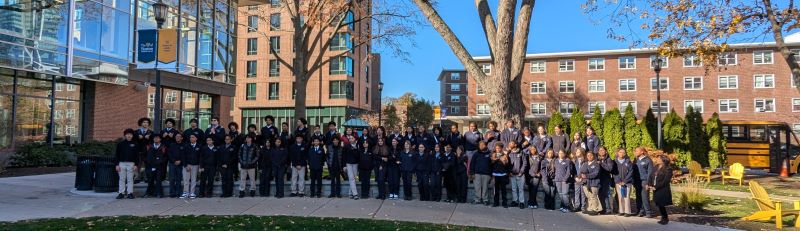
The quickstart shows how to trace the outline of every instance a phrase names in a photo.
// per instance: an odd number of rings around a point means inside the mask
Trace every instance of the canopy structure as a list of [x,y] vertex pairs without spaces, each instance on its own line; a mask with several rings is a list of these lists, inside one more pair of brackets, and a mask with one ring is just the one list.
[[357,118],[352,118],[348,120],[343,124],[344,127],[363,128],[368,128],[369,126],[369,124],[365,121],[361,119]]

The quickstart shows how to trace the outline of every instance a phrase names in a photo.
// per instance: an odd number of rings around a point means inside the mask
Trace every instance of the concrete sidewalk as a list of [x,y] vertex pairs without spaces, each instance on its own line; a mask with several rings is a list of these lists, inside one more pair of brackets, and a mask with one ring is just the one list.
[[721,228],[678,222],[672,222],[665,226],[656,224],[657,219],[611,216],[592,216],[539,209],[495,208],[481,205],[410,201],[401,201],[366,199],[361,200],[317,198],[289,198],[277,199],[272,197],[264,198],[208,198],[187,200],[166,198],[160,199],[150,199],[118,200],[106,197],[92,197],[80,196],[70,193],[74,180],[74,173],[6,178],[0,178],[0,220],[9,221],[42,218],[133,215],[139,216],[162,215],[254,215],[262,216],[281,215],[313,217],[334,217],[410,221],[475,226],[514,230],[725,230]]

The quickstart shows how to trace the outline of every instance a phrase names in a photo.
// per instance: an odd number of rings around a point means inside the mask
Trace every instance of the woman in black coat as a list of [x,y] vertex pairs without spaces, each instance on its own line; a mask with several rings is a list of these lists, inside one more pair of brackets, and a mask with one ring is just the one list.
[[672,178],[672,171],[669,158],[665,154],[660,154],[654,159],[656,170],[653,176],[653,185],[650,186],[650,190],[653,191],[653,202],[659,209],[661,215],[661,219],[658,223],[665,226],[669,221],[666,206],[673,205],[670,183]]

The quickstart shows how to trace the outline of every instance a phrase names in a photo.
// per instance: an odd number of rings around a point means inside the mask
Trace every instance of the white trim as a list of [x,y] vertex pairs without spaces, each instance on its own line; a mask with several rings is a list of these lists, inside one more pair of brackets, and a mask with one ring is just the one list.
[[[624,114],[627,104],[631,104],[635,113],[638,112],[638,101],[618,101],[618,109],[620,110],[621,114]],[[622,105],[624,104],[622,103],[627,103],[624,108]]]
[[601,114],[605,114],[606,110],[606,102],[604,101],[590,101],[587,103],[588,109],[588,113],[586,114],[590,114],[594,113],[594,107],[592,107],[593,102],[596,105],[602,105],[601,112]]
[[652,63],[654,60],[654,58],[658,57],[662,58],[662,69],[669,68],[669,58],[658,55],[650,55],[649,60],[648,58],[649,63],[648,65],[650,69],[652,69],[654,68],[652,64]]
[[[635,70],[637,65],[637,60],[636,56],[622,56],[618,57],[618,69],[621,70]],[[627,67],[623,68],[622,65],[623,64],[622,60],[623,58],[627,59],[628,58],[632,58],[633,60],[633,66],[631,67]],[[624,64],[628,64],[627,62]]]
[[[532,60],[528,61],[529,67],[529,72],[532,73],[546,73],[547,69],[547,64],[546,60],[541,59],[543,60]],[[542,71],[534,71],[533,68],[533,63],[536,62],[541,62],[543,67]]]
[[[753,65],[759,65],[774,64],[774,52],[771,50],[756,50],[752,52]],[[769,52],[769,62],[760,63],[756,63],[756,53],[758,52]],[[764,57],[766,57],[765,55]]]
[[[545,81],[534,81],[529,83],[529,94],[542,94],[546,94],[547,88],[547,82]],[[541,83],[544,85],[542,85],[544,92],[536,92],[534,93],[532,90],[533,87],[531,86],[535,83],[537,84]]]
[[[545,102],[531,102],[530,105],[530,114],[533,115],[547,115],[547,103]],[[535,104],[539,104],[543,105],[544,109],[543,107],[544,112],[539,114],[535,113],[533,113],[533,105]]]
[[[775,88],[776,83],[775,82],[775,75],[773,74],[754,74],[753,77],[753,83],[754,89],[770,89]],[[763,77],[764,79],[764,86],[760,87],[759,87],[755,84],[757,83],[756,80],[759,77]],[[772,86],[768,87],[766,85],[767,81],[767,77],[771,77],[772,81]]]
[[[683,79],[682,84],[683,82],[683,90],[688,91],[690,91],[703,90],[704,86],[704,80],[702,76],[684,76]],[[686,82],[687,78],[692,78],[692,85],[694,85],[695,81],[693,80],[699,78],[700,82],[700,87],[698,88],[687,88],[686,86]]]
[[[577,89],[576,82],[573,80],[561,80],[563,81],[559,81],[558,90],[559,93],[568,94],[572,94],[576,92],[576,87]],[[572,84],[572,90],[571,92],[569,91],[562,92],[561,89],[561,83],[569,83],[571,82]],[[568,87],[568,84],[567,86],[564,87]]]
[[[558,66],[559,72],[574,72],[576,67],[575,66],[575,59],[559,59],[558,62]],[[567,62],[571,62],[572,64],[572,69],[570,70],[566,69],[568,66],[565,62],[565,69],[562,70],[561,65],[561,63],[562,61]]]
[[[660,77],[660,80],[666,80],[666,87],[665,89],[661,89],[661,91],[668,91],[670,86],[669,87],[670,83],[668,82],[670,82],[668,77],[662,77],[664,76]],[[657,89],[654,89],[653,82],[657,79],[654,77],[649,79],[651,80],[649,81],[650,85],[650,91],[657,91]],[[660,85],[661,84],[657,83],[659,86],[654,86],[657,88],[660,86]]]
[[717,64],[721,66],[733,66],[738,65],[738,54],[735,52],[724,52],[721,54],[733,54],[733,62],[735,62],[731,64],[725,63],[727,64],[720,64],[720,56],[718,56],[717,60]]
[[[795,103],[794,105],[795,100],[798,100],[800,103],[800,99],[800,98],[791,98],[792,110],[792,112],[800,112],[800,110],[796,110],[794,109]],[[798,106],[800,106],[800,104],[799,102]]]
[[[662,113],[669,113],[670,109],[671,111],[670,105],[670,101],[668,100],[661,100],[662,105],[663,104],[666,103],[666,107],[661,107],[661,109],[660,109]],[[651,108],[655,109],[654,105],[656,105],[658,101],[654,100],[651,100],[650,108]],[[653,111],[656,113],[659,111]]]
[[[491,106],[488,104],[476,104],[476,115],[487,115],[491,115]],[[490,112],[482,114],[480,112],[480,107],[483,106],[487,108],[484,110],[488,110]]]
[[[775,100],[775,98],[754,98],[754,112],[757,113],[772,113],[777,112],[777,108]],[[757,109],[756,102],[760,100],[761,100],[765,101],[763,102],[765,107],[767,106],[767,100],[771,100],[772,102],[772,111],[758,111]]]
[[[740,104],[739,99],[719,99],[717,100],[718,108],[718,112],[721,113],[737,113],[741,111],[740,108],[741,105]],[[725,111],[721,110],[721,104],[723,100],[727,102],[728,102],[728,108],[729,110]],[[736,103],[736,111],[730,111],[730,104],[731,101],[735,101]]]
[[[633,78],[629,78],[625,79],[619,79],[618,82],[618,91],[621,92],[634,92],[638,90],[638,86],[637,79]],[[622,81],[626,81],[626,82],[630,83],[630,81],[633,81],[633,90],[629,89],[623,90],[621,89],[622,85]]]
[[485,95],[485,90],[481,89],[481,86],[477,85],[476,86],[476,95]]
[[684,113],[688,107],[687,102],[692,102],[693,110],[694,108],[696,112],[697,111],[695,106],[694,103],[699,101],[701,108],[702,109],[698,111],[703,114],[705,106],[704,104],[704,100],[700,99],[687,99],[685,100],[684,101]]
[[[605,80],[603,79],[594,79],[592,80],[588,80],[587,87],[588,85],[587,89],[589,93],[599,93],[606,92],[606,87]],[[592,82],[595,82],[602,83],[602,91],[597,90],[593,91],[591,90],[592,88]],[[595,87],[599,87],[599,85]]]
[[[682,56],[682,63],[684,68],[689,68],[702,67],[703,65],[702,60],[698,60],[700,59],[696,57],[698,56],[694,54],[688,54],[690,55]],[[693,60],[692,63],[694,65],[690,66],[687,66],[686,64],[686,60],[687,56],[690,56],[695,57],[696,61]]]
[[[587,59],[587,70],[590,71],[601,71],[605,70],[605,58],[599,57],[601,58],[591,58]],[[601,61],[602,68],[598,69],[592,69],[592,63],[593,59],[595,61]],[[598,66],[596,63],[595,66]]]
[[[725,90],[729,90],[738,89],[739,83],[738,75],[719,75],[718,77],[718,81],[717,83],[718,89]],[[720,85],[721,81],[719,80],[722,78],[726,78],[728,79],[727,84],[728,82],[728,88],[721,88]],[[730,78],[734,78],[736,79],[735,84],[736,82],[736,86],[735,88],[731,88],[730,85]]]
[[[573,114],[575,110],[578,105],[574,102],[570,101],[559,101],[558,108],[559,112],[564,115],[569,115]],[[566,112],[562,111],[562,107],[565,103],[567,105],[566,109],[569,109],[569,105],[572,105],[572,112]]]

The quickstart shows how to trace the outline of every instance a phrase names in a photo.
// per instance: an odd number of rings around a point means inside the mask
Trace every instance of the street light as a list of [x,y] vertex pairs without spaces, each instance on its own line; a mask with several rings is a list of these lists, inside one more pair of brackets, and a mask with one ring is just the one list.
[[378,86],[379,96],[379,117],[378,126],[381,126],[382,124],[382,94],[383,86],[384,86],[383,82],[379,82]]
[[656,74],[656,86],[657,106],[656,104],[657,112],[657,148],[662,149],[662,131],[661,110],[661,101],[660,92],[661,88],[660,79],[660,72],[662,67],[663,61],[661,58],[657,57],[652,62],[653,69]]
[[[156,132],[160,132],[162,123],[162,117],[161,86],[161,79],[160,72],[158,68],[158,59],[156,59],[155,67],[156,81],[154,101],[155,101],[154,110],[154,128]],[[153,6],[155,19],[157,23],[157,29],[161,29],[167,17],[168,6],[160,0],[152,5]],[[157,57],[158,48],[156,45],[156,55]]]

